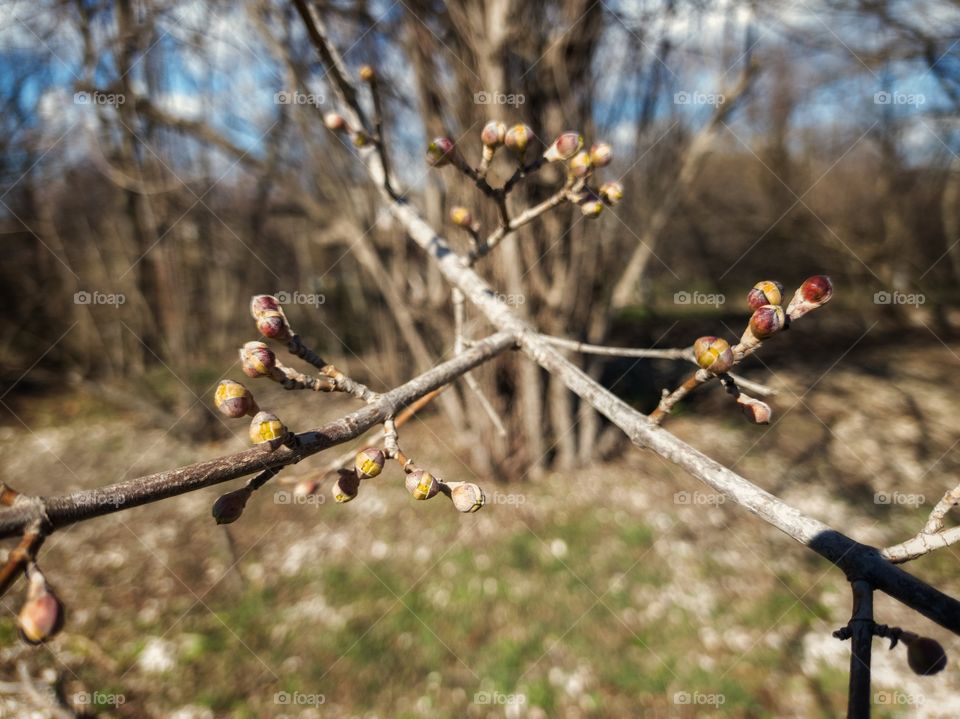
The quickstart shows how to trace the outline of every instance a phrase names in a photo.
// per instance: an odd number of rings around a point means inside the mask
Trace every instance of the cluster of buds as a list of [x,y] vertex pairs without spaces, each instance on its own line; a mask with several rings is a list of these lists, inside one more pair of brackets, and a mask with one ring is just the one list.
[[355,129],[351,127],[343,116],[335,112],[329,112],[324,114],[323,121],[325,126],[331,131],[338,134],[343,133],[349,136],[352,144],[359,149],[369,145],[370,139],[365,131],[361,129]]
[[578,204],[583,215],[589,218],[599,217],[605,206],[615,206],[623,197],[623,185],[616,181],[606,181],[596,190],[589,187],[587,183],[597,169],[604,167],[612,161],[612,147],[607,143],[601,142],[593,144],[588,150],[584,148],[582,135],[575,132],[565,132],[559,136],[543,155],[544,159],[549,162],[566,161],[567,185],[571,199]]
[[46,642],[61,630],[64,622],[64,607],[35,563],[31,562],[27,566],[26,571],[28,583],[26,600],[17,617],[19,636],[27,643],[36,645]]
[[380,475],[386,462],[386,456],[382,450],[376,447],[368,447],[358,452],[355,458],[353,469],[339,469],[337,480],[332,487],[332,493],[336,502],[345,503],[354,499],[358,494],[361,481],[372,479]]
[[473,513],[480,509],[485,503],[485,496],[481,488],[476,483],[462,482],[445,482],[426,470],[420,469],[413,469],[406,474],[405,481],[405,488],[415,500],[428,500],[440,493],[449,496],[456,509],[463,513]]
[[764,340],[776,333],[789,327],[790,322],[823,305],[831,299],[833,290],[830,278],[824,275],[818,275],[807,278],[798,288],[786,309],[782,308],[783,294],[783,286],[780,282],[768,280],[759,282],[747,294],[747,305],[754,312],[741,339],[741,345],[736,349],[748,352],[753,350]]

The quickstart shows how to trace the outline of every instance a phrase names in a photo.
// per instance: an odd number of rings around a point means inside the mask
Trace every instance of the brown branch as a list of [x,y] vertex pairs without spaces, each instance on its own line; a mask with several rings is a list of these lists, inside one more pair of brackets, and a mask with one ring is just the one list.
[[35,498],[0,511],[0,538],[15,536],[21,533],[42,515],[47,519],[50,531],[81,521],[150,503],[255,473],[292,464],[328,448],[354,439],[398,413],[404,407],[449,383],[467,371],[515,346],[516,334],[500,332],[475,343],[469,350],[398,387],[383,394],[374,402],[322,427],[295,435],[295,442],[272,449],[266,444],[238,453],[94,489],[76,491],[68,495]]

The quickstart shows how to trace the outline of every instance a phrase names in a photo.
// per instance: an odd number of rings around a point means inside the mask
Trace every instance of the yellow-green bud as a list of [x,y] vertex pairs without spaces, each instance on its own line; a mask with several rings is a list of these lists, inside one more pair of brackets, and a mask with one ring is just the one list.
[[408,492],[417,500],[425,500],[433,497],[439,492],[439,484],[435,477],[425,470],[418,469],[407,474],[405,480],[405,486]]
[[722,374],[730,370],[734,363],[734,356],[730,344],[724,339],[712,336],[704,336],[696,340],[694,344],[694,355],[698,365],[714,374]]
[[230,380],[221,380],[215,392],[215,405],[220,412],[228,417],[235,418],[256,414],[259,410],[258,406],[249,390],[243,384]]
[[470,210],[464,207],[456,206],[450,210],[450,218],[454,225],[461,227],[468,228],[472,226],[473,220]]
[[382,471],[385,464],[385,456],[382,450],[376,447],[369,447],[362,450],[356,455],[355,462],[355,471],[358,478],[363,479],[370,479],[379,475]]
[[782,301],[783,285],[776,281],[760,281],[749,292],[747,298],[747,302],[750,309],[755,310],[765,305],[780,305]]
[[337,503],[346,503],[354,499],[358,494],[360,479],[352,472],[342,472],[332,488],[332,493],[334,498]]
[[288,433],[287,429],[280,419],[273,413],[265,411],[260,411],[253,418],[250,425],[249,434],[251,440],[255,445],[282,439],[286,437]]
[[590,154],[586,152],[578,152],[570,161],[568,166],[570,174],[574,177],[579,178],[585,177],[591,172],[592,166],[592,162]]

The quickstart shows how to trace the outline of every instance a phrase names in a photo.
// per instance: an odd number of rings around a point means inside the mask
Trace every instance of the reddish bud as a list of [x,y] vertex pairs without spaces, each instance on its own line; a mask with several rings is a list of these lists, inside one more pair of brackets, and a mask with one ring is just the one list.
[[330,130],[336,132],[344,131],[347,127],[345,118],[336,112],[329,112],[324,115],[323,121],[326,127]]
[[256,325],[259,332],[265,337],[282,342],[288,342],[291,337],[288,323],[282,312],[276,311],[268,311],[263,313],[256,321]]
[[425,470],[417,469],[407,475],[405,479],[405,486],[408,492],[417,500],[426,500],[435,496],[439,490],[439,484],[435,477]]
[[28,581],[27,598],[18,615],[18,628],[21,639],[30,644],[38,644],[46,642],[61,630],[64,622],[64,612],[63,605],[47,584],[45,578],[39,570],[35,568],[28,570]]
[[450,220],[457,226],[467,228],[471,227],[473,223],[472,215],[468,208],[457,206],[450,209]]
[[598,192],[602,200],[611,206],[616,205],[623,197],[624,192],[622,184],[617,181],[607,181],[600,186]]
[[772,411],[768,404],[742,394],[737,399],[745,416],[752,422],[756,424],[769,424],[772,417]]
[[572,176],[578,178],[586,177],[591,171],[592,167],[592,163],[590,154],[586,152],[579,152],[569,161],[569,171]]
[[427,149],[426,158],[428,163],[434,167],[441,167],[451,162],[456,151],[454,143],[449,137],[437,137],[430,142]]
[[363,479],[370,479],[379,475],[382,471],[385,464],[385,455],[381,449],[374,447],[369,447],[360,451],[355,458],[355,472],[358,478]]
[[602,142],[592,144],[589,154],[591,162],[594,167],[603,167],[609,164],[612,159],[612,148],[608,143]]
[[819,304],[823,304],[831,299],[833,292],[833,288],[832,283],[829,277],[825,275],[818,275],[811,277],[804,281],[800,289],[803,297],[806,301]]
[[227,524],[232,523],[239,519],[252,492],[247,486],[240,489],[223,494],[214,502],[211,512],[217,524]]
[[523,158],[530,140],[534,137],[533,131],[526,124],[518,124],[513,126],[507,131],[504,139],[504,143],[506,147],[516,154],[519,159]]
[[495,148],[504,144],[507,131],[507,127],[503,122],[497,121],[490,121],[484,127],[481,132],[481,141],[484,146],[490,148]]
[[461,512],[466,513],[476,512],[485,504],[485,496],[481,488],[477,485],[473,483],[457,482],[452,482],[447,484],[451,490],[450,496],[456,509]]
[[240,352],[243,373],[251,378],[269,376],[276,365],[276,357],[274,353],[265,343],[257,341],[246,342]]
[[706,336],[697,339],[694,344],[694,353],[696,361],[700,367],[714,374],[722,374],[730,370],[734,363],[734,356],[730,344],[724,339],[711,336]]
[[760,281],[749,292],[747,296],[747,303],[751,310],[755,310],[765,305],[781,305],[783,298],[783,286],[780,282],[774,281]]
[[947,657],[943,648],[938,642],[930,638],[912,636],[908,637],[909,633],[905,633],[902,640],[908,646],[907,653],[908,663],[912,671],[919,675],[926,676],[935,674],[943,670],[947,663]]
[[260,444],[284,438],[288,434],[288,430],[282,422],[275,414],[265,411],[260,411],[253,418],[249,430],[249,434],[251,441],[255,444]]
[[576,132],[571,131],[565,132],[556,138],[543,154],[544,159],[549,162],[560,161],[566,161],[570,159],[583,148],[583,136]]
[[250,312],[253,318],[256,319],[266,312],[283,312],[278,299],[271,295],[256,295],[252,297],[250,305]]
[[750,319],[749,323],[749,327],[754,336],[759,339],[764,339],[772,335],[783,328],[785,323],[785,314],[782,308],[778,305],[765,305],[756,309]]
[[316,479],[305,479],[297,482],[292,491],[293,495],[300,497],[313,495],[316,494],[320,487],[320,482]]
[[334,498],[337,503],[346,503],[354,499],[358,495],[360,479],[352,472],[342,472],[338,480],[334,484],[332,488],[332,493]]
[[259,410],[251,392],[243,384],[229,380],[221,380],[215,392],[215,405],[220,412],[229,417],[236,418],[254,414]]

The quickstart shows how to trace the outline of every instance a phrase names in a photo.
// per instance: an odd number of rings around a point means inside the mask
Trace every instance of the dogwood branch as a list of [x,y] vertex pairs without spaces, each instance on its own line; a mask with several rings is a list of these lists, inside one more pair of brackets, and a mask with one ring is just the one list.
[[[960,634],[960,602],[887,562],[876,548],[861,544],[802,512],[715,461],[660,427],[610,392],[569,361],[528,324],[513,312],[469,265],[467,259],[457,254],[409,203],[394,200],[385,189],[383,168],[375,154],[367,152],[360,155],[387,208],[413,241],[425,251],[449,283],[460,290],[493,326],[518,338],[521,350],[626,433],[634,444],[654,452],[681,467],[725,496],[839,567],[849,578],[863,580],[953,632]],[[319,54],[336,56],[335,48],[325,47]]]

